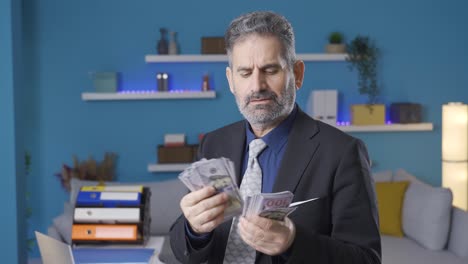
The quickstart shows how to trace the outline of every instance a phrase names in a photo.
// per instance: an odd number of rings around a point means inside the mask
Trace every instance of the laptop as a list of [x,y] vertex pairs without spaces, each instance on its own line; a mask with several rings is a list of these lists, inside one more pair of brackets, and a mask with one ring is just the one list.
[[150,248],[101,248],[97,247],[77,248],[72,249],[69,245],[36,231],[35,232],[43,264],[54,264],[58,263],[65,264],[107,264],[111,263],[126,264],[148,264],[152,263],[155,250]]

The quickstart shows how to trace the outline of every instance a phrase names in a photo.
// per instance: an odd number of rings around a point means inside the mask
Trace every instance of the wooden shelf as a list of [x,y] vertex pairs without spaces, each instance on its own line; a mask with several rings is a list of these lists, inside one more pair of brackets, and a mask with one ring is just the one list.
[[[228,60],[227,55],[214,55],[194,54],[190,55],[146,55],[144,60],[148,63],[162,63],[185,62],[227,62]],[[331,54],[311,53],[308,54],[297,54],[297,59],[308,61],[345,61],[348,54]]]
[[129,92],[121,93],[82,93],[82,100],[86,101],[107,100],[143,100],[166,99],[208,99],[216,97],[216,91],[208,91],[204,92],[200,91],[160,92],[154,92],[137,92],[133,93]]
[[190,163],[175,163],[173,164],[148,164],[148,171],[151,172],[180,172],[182,171],[189,166],[190,166]]
[[418,123],[416,124],[400,124],[378,125],[369,125],[355,126],[351,125],[347,126],[335,126],[339,129],[345,132],[392,132],[415,131],[433,131],[433,123]]

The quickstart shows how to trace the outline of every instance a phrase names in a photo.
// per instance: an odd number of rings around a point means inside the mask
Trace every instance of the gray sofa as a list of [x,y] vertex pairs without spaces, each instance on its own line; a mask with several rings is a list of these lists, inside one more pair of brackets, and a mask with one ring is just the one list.
[[418,264],[439,264],[443,263],[452,264],[468,264],[468,213],[452,206],[452,195],[451,191],[445,188],[433,187],[420,181],[416,177],[401,169],[394,172],[388,171],[373,174],[376,182],[409,181],[410,183],[406,191],[402,207],[402,226],[404,237],[398,237],[382,235],[382,264],[401,264],[405,263]]
[[[452,196],[449,190],[442,188],[437,188],[429,186],[403,170],[399,170],[394,173],[390,171],[375,173],[374,177],[375,181],[407,181],[411,182],[406,192],[403,207],[402,225],[405,236],[401,238],[382,235],[382,246],[383,264],[420,264],[442,263],[455,264],[468,263],[468,213],[451,206]],[[170,227],[173,222],[181,213],[179,206],[180,199],[187,191],[185,187],[178,179],[159,182],[138,183],[150,187],[152,192],[151,203],[151,213],[152,217],[151,230],[151,236],[167,236]],[[54,219],[53,224],[48,231],[49,235],[70,243],[73,206],[79,188],[84,185],[93,185],[97,182],[72,180],[70,198],[70,202],[65,204],[64,213]],[[159,252],[159,258],[162,262],[171,264],[178,263],[173,256],[167,238]],[[109,184],[120,184],[115,182]]]

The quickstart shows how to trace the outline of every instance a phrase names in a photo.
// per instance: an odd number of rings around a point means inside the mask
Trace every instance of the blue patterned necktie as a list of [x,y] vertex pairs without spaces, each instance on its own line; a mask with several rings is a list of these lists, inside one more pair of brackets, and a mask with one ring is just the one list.
[[[261,139],[254,139],[249,145],[249,155],[247,167],[240,186],[240,193],[245,202],[245,197],[252,196],[261,192],[262,180],[262,172],[258,162],[257,156],[268,145]],[[226,249],[224,260],[223,264],[254,264],[256,253],[255,249],[244,243],[238,232],[238,227],[239,217],[235,217],[232,223],[231,229]]]

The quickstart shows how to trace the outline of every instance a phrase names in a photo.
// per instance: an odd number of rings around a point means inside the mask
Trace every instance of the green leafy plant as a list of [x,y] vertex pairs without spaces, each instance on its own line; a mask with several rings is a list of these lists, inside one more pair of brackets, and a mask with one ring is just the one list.
[[358,72],[358,78],[359,94],[368,96],[368,104],[375,104],[380,93],[380,91],[377,80],[377,67],[379,56],[379,50],[373,41],[371,41],[369,37],[357,35],[351,42],[347,44],[347,48],[348,56],[347,60],[349,63],[350,70],[356,69]]
[[111,181],[114,179],[115,169],[115,164],[117,157],[116,153],[111,153],[107,152],[104,157],[104,161],[98,162],[91,157],[90,156],[87,160],[81,161],[75,156],[73,156],[73,167],[63,164],[61,173],[56,174],[60,181],[63,187],[68,191],[70,191],[70,181],[73,177],[82,180],[89,180],[98,181],[102,183],[106,181]]
[[344,40],[343,34],[340,32],[333,32],[329,34],[328,39],[329,43],[332,44],[342,44]]

